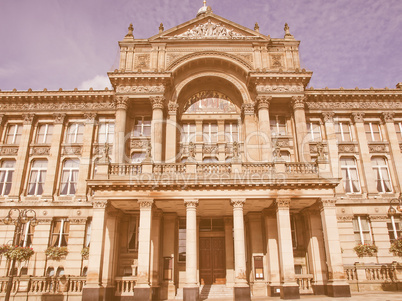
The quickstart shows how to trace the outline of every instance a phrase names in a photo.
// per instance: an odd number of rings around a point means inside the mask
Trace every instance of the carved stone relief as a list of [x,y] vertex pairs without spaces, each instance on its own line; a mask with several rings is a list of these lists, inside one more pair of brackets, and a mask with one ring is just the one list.
[[7,156],[16,156],[18,153],[18,146],[2,146],[4,147],[0,147],[0,155]]
[[258,93],[262,93],[281,92],[300,92],[304,91],[304,90],[303,86],[287,85],[273,85],[275,86],[267,85],[258,85],[256,86],[256,90]]
[[162,84],[158,85],[150,86],[118,86],[116,90],[119,93],[164,93],[165,89],[164,85]]
[[135,57],[135,68],[143,68],[145,69],[150,67],[150,55],[148,54],[136,54]]

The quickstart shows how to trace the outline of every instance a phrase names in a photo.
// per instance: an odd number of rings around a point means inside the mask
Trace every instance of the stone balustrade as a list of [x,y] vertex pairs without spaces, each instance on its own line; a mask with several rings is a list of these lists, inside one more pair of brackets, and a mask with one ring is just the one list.
[[300,294],[313,294],[312,284],[313,276],[312,274],[296,274],[295,276],[296,282],[297,282],[299,286],[299,290]]
[[285,162],[286,172],[286,173],[291,174],[317,174],[318,172],[318,165],[315,163],[307,163],[291,162],[287,162],[286,164]]
[[118,296],[126,296],[124,295],[131,296],[134,292],[134,287],[138,278],[135,276],[124,276],[122,277],[115,277],[115,295]]

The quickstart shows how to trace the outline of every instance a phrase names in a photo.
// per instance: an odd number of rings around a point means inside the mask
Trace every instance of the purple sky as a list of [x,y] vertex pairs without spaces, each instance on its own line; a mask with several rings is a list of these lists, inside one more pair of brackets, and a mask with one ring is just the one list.
[[[77,87],[81,89],[106,87],[106,72],[116,68],[118,60],[118,42],[126,34],[129,23],[133,22],[135,38],[148,38],[157,33],[160,22],[168,29],[194,18],[203,0],[16,0],[0,0],[0,89],[4,91],[16,88],[20,90],[62,89],[67,90]],[[291,33],[301,42],[300,49],[302,67],[314,72],[310,85],[319,88],[359,87],[394,88],[397,83],[402,81],[402,0],[339,0],[333,1],[321,0],[251,0],[245,1],[207,0],[214,13],[253,30],[255,22],[259,23],[261,33],[277,38],[283,37],[284,22],[289,23]]]

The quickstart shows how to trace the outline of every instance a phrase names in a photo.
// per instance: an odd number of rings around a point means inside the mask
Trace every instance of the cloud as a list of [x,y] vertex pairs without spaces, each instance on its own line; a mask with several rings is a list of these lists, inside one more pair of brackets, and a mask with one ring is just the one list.
[[89,90],[87,89],[92,88],[95,90],[104,90],[105,88],[106,87],[110,89],[112,88],[111,85],[109,78],[106,76],[96,75],[95,77],[89,80],[87,80],[81,83],[81,84],[79,87],[80,90]]

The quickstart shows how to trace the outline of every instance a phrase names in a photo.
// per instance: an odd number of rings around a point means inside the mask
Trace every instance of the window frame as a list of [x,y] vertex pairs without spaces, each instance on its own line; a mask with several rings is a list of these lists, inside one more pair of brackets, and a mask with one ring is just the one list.
[[[53,127],[54,127],[52,123],[42,123],[38,125],[36,134],[35,143],[38,144],[51,144],[52,134],[53,136]],[[39,141],[41,133],[40,135],[40,132],[42,127],[45,127],[45,132],[44,132],[42,141]],[[50,135],[49,133],[49,129],[51,129],[50,131]],[[50,141],[46,141],[49,139]]]
[[[68,218],[64,217],[62,218],[54,218],[52,224],[51,233],[49,242],[49,246],[54,247],[64,247],[68,246],[68,243],[70,226]],[[55,229],[55,227],[57,222],[61,222],[60,228],[56,234]],[[54,236],[58,236],[55,241],[53,244],[53,238]],[[65,241],[65,245],[63,242],[63,237]]]
[[398,142],[402,142],[402,122],[395,122],[394,125],[395,125],[395,129],[398,141]]
[[[70,144],[81,144],[83,143],[84,131],[85,126],[84,123],[76,122],[70,122],[68,126],[66,132],[66,134],[65,143]],[[72,126],[76,126],[75,127],[73,134],[70,133],[70,128],[71,130]],[[68,137],[73,137],[72,141],[68,141],[71,139]],[[82,129],[82,133],[81,131]]]
[[[127,250],[130,252],[134,252],[138,250],[139,238],[139,216],[130,216],[130,218],[127,225]],[[134,238],[134,248],[130,248],[130,243],[133,238]]]
[[[378,156],[374,156],[372,157],[371,158],[371,162],[373,171],[374,171],[379,168],[375,174],[380,176],[380,179],[377,179],[377,177],[375,177],[375,182],[377,190],[379,193],[391,193],[393,192],[393,188],[392,181],[388,166],[388,161],[386,157]],[[386,187],[384,183],[387,180],[384,180],[383,175],[381,171],[383,170],[385,169],[388,176],[389,181],[389,185],[390,191],[386,191]],[[385,165],[374,165],[372,160],[377,158],[381,158],[385,161]],[[379,191],[378,190],[378,181],[380,181],[381,185],[381,191]]]
[[[59,195],[62,196],[70,196],[75,195],[76,191],[77,191],[78,183],[79,170],[80,162],[78,159],[73,159],[69,158],[64,160],[61,172],[60,179],[60,184]],[[66,163],[70,161],[76,163],[78,162],[78,165],[73,167],[66,167]],[[67,182],[63,182],[64,174],[66,172],[68,172],[68,178]],[[76,180],[74,183],[72,180],[74,171],[75,173],[76,171]],[[64,185],[67,185],[67,192],[63,194],[62,190],[64,189]],[[74,193],[71,193],[71,185],[74,185]]]
[[[388,233],[389,235],[390,240],[391,244],[392,242],[400,237],[402,237],[402,222],[399,216],[397,222],[392,214],[390,217],[390,222],[387,222]],[[398,230],[396,226],[396,225],[399,225]],[[392,239],[391,234],[392,232],[393,237]],[[391,230],[389,226],[389,225],[391,225]]]
[[21,230],[20,245],[20,246],[25,247],[31,247],[33,243],[34,226],[31,225],[31,221],[30,219],[27,223],[23,224],[23,226]]
[[[31,162],[31,166],[29,176],[27,190],[27,195],[30,196],[37,196],[42,195],[43,191],[44,191],[45,187],[47,172],[48,160],[44,159],[33,159]],[[34,164],[39,161],[46,162],[46,166],[44,167],[34,167]],[[30,195],[30,191],[31,184],[35,185],[34,193]],[[32,180],[32,175],[33,171],[37,172],[36,178],[33,182]],[[38,190],[39,184],[43,185],[42,186],[42,191],[39,195]],[[39,182],[40,178],[43,178],[43,182]]]
[[[208,121],[207,122],[203,122],[202,132],[203,134],[203,142],[209,144],[213,144],[218,142],[218,130],[219,132],[218,126],[218,122]],[[205,131],[205,126],[207,125],[208,127],[208,131]],[[217,127],[216,128],[216,131],[213,131],[213,126]]]
[[[359,232],[360,242],[356,242],[358,243],[363,244],[368,243],[372,244],[373,243],[373,239],[370,221],[369,221],[368,217],[358,215],[353,218],[356,219],[357,219],[357,223],[358,229],[355,229],[355,227],[353,227],[354,235]],[[367,221],[368,229],[369,230],[364,230],[362,226],[362,220],[363,218],[366,223]],[[368,233],[370,238],[370,241],[369,242],[364,240],[364,234],[367,233]],[[356,237],[355,240],[356,241]]]
[[[97,140],[99,144],[106,144],[104,143],[112,144],[114,143],[115,125],[115,120],[107,119],[103,119],[105,120],[100,120],[98,124],[98,131]],[[105,137],[104,141],[102,140],[101,139],[101,135],[104,135]],[[104,127],[105,125],[105,132],[101,131],[103,125]],[[114,129],[111,132],[110,128]]]
[[[4,178],[4,182],[0,183],[2,184],[2,188],[0,192],[1,197],[2,196],[5,196],[9,194],[11,192],[13,181],[13,175],[15,170],[16,160],[9,159],[5,159],[0,162],[1,163],[0,170],[0,176],[3,171],[5,173]],[[13,162],[13,166],[12,168],[8,167],[3,167],[4,162]],[[7,181],[10,176],[9,177],[11,171],[11,182],[7,182]],[[9,184],[9,190],[7,194],[5,193],[7,189],[7,185]],[[0,179],[2,178],[1,176]]]
[[[344,122],[343,121],[336,123],[336,134],[338,141],[345,142],[349,142],[353,141],[352,129],[351,128],[351,123],[348,121]],[[345,139],[345,138],[348,134],[350,140]],[[347,126],[348,131],[345,131],[344,125],[346,128]]]
[[[23,124],[21,123],[9,123],[8,125],[7,123],[7,128],[5,138],[5,144],[11,144],[15,145],[16,143],[17,145],[21,142]],[[10,135],[11,127],[14,126],[15,126],[14,132],[11,134]],[[11,142],[9,141],[9,137],[12,137],[12,141]]]
[[[240,140],[239,129],[240,127],[238,121],[225,121],[224,125],[224,129],[225,141],[228,143],[239,142]],[[236,131],[233,131],[233,127],[237,128],[236,129]],[[227,126],[229,126],[229,131],[227,131]]]
[[[383,141],[383,137],[382,136],[380,123],[376,122],[371,122],[372,121],[368,122],[364,122],[366,123],[364,124],[369,126],[369,130],[368,132],[365,126],[365,133],[367,138],[370,137],[370,139],[368,139],[368,142],[381,142]],[[376,140],[375,137],[375,133],[378,133],[373,130],[373,125],[376,125],[378,129],[379,136],[379,140]]]
[[[186,218],[179,218],[178,225],[178,262],[181,263],[185,263],[186,261],[186,237],[187,233],[186,224]],[[184,250],[184,252],[180,253],[181,250]],[[179,243],[181,242],[182,244]]]
[[[197,133],[196,128],[196,124],[193,122],[184,122],[182,126],[182,142],[186,143],[195,142],[196,135]],[[193,129],[195,131],[192,131],[192,127]]]
[[[345,193],[350,194],[360,194],[361,192],[361,187],[359,173],[357,165],[357,160],[353,157],[341,157],[340,159],[340,163],[343,184],[343,186]],[[352,184],[357,181],[358,187],[358,191],[350,191],[348,192],[346,188],[347,186],[346,181],[350,182],[348,183],[349,187],[353,190],[354,185]],[[342,162],[343,159],[347,159],[352,160],[354,164],[352,165],[343,165]],[[351,171],[353,169],[356,171],[357,179],[353,179]],[[347,176],[347,180],[343,178],[343,172],[342,172],[345,168]]]
[[[270,128],[272,136],[284,136],[288,135],[287,120],[286,116],[282,115],[270,115]],[[280,131],[281,127],[280,119],[282,119],[283,117],[284,132],[282,132]]]
[[[307,129],[310,140],[308,141],[314,141],[314,142],[323,140],[322,139],[321,126],[320,122],[316,121],[309,121],[311,122],[307,122]],[[315,129],[318,129],[318,131],[313,130]],[[318,137],[316,137],[317,135],[318,132]]]
[[[137,138],[142,137],[151,137],[152,118],[152,116],[148,115],[144,115],[140,116],[136,116],[134,119],[133,137]],[[137,123],[138,120],[141,120],[139,135],[136,135],[136,130],[139,125]],[[145,128],[149,128],[149,135],[145,135],[144,132],[145,132],[144,130]],[[148,121],[149,118],[149,125],[144,123],[144,121]]]

